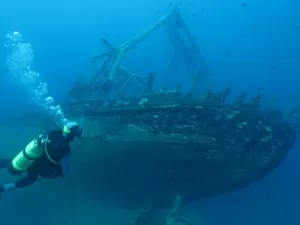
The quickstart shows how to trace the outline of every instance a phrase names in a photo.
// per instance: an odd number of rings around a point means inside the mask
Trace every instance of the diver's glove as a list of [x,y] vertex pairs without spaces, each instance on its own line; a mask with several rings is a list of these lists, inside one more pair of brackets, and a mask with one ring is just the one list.
[[0,188],[0,200],[2,196],[2,194],[3,192],[12,190],[16,188],[15,183],[7,183],[9,184],[1,185]]
[[15,183],[8,183],[4,185],[1,185],[0,188],[0,194],[4,193],[2,192],[10,191],[16,189],[16,187]]

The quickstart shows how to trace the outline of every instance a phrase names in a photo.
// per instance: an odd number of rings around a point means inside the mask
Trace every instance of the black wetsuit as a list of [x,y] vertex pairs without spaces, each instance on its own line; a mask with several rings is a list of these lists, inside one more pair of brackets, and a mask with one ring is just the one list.
[[[50,161],[45,152],[39,158],[34,161],[32,165],[31,164],[27,170],[27,176],[18,180],[14,183],[17,188],[21,188],[31,184],[35,182],[39,176],[50,179],[52,178],[56,178],[63,175],[62,168],[60,164],[56,164]],[[48,132],[48,138],[50,142],[47,145],[47,151],[49,155],[55,162],[60,163],[61,159],[71,153],[71,149],[68,142],[64,136],[62,129],[56,129]],[[9,173],[13,175],[18,175],[17,171],[12,167],[12,159],[2,159],[0,162],[0,168],[8,168]]]

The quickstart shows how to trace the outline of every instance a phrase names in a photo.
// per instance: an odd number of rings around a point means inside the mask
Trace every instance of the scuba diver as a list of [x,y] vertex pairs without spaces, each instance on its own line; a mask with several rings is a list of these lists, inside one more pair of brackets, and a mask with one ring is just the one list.
[[70,156],[72,152],[70,145],[70,142],[76,138],[81,138],[82,130],[77,122],[69,122],[62,128],[56,128],[44,135],[40,135],[32,141],[13,159],[0,159],[0,168],[7,168],[9,173],[15,176],[27,172],[28,175],[12,183],[8,183],[4,185],[0,186],[0,194],[7,191],[25,187],[34,183],[40,177],[48,179],[55,178],[65,175],[71,171]]

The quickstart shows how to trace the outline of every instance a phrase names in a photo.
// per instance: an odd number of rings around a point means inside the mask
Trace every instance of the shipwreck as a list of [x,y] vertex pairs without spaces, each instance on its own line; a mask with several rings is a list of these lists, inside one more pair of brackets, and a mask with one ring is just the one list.
[[[229,87],[221,91],[215,91],[210,88],[211,72],[203,56],[194,41],[178,9],[174,8],[171,13],[163,17],[154,25],[141,34],[119,46],[115,46],[103,37],[102,42],[109,50],[94,58],[93,63],[94,72],[91,78],[80,76],[74,83],[63,105],[63,109],[68,117],[81,121],[84,130],[82,147],[74,162],[77,182],[84,183],[85,187],[81,194],[92,195],[94,199],[105,200],[119,204],[138,206],[151,203],[156,207],[167,207],[178,195],[185,202],[211,197],[246,187],[263,178],[277,167],[292,147],[296,139],[297,130],[295,126],[300,107],[296,107],[291,113],[284,116],[280,110],[276,110],[271,106],[262,107],[260,90],[246,102],[246,93],[242,93],[229,103],[226,99],[230,93]],[[127,53],[137,46],[151,34],[161,29],[171,43],[173,51],[167,70],[165,74],[149,73],[143,76],[134,72],[123,63]],[[173,79],[170,71],[183,71],[175,68],[180,66],[184,67],[186,72],[181,72],[181,79],[173,88],[155,85],[155,80],[162,77],[168,81]]]

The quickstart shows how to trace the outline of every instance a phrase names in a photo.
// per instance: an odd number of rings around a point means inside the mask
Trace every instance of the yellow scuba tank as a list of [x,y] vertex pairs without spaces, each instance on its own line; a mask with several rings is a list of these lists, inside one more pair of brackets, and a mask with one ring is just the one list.
[[13,168],[18,171],[23,171],[27,170],[30,165],[45,152],[44,148],[39,145],[37,139],[34,139],[13,159],[12,164]]

